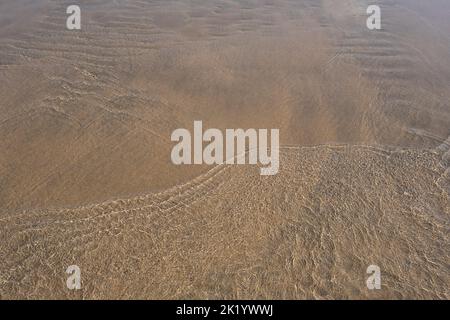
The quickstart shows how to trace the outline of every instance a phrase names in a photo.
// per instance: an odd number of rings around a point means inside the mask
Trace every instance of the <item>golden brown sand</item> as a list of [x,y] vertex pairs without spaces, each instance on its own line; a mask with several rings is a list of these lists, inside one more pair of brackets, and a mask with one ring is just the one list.
[[[66,8],[72,1],[28,0],[0,2],[0,252],[0,298],[361,298],[449,298],[450,275],[449,236],[450,90],[450,4],[443,0],[381,0],[383,31],[369,31],[366,27],[368,1],[297,0],[123,1],[82,1],[82,31],[70,31],[65,28]],[[279,175],[263,178],[253,166],[174,166],[170,160],[170,133],[177,128],[191,128],[194,120],[202,120],[208,128],[280,128],[282,146]],[[75,264],[81,267],[83,289],[75,292],[66,289],[66,267]],[[383,289],[371,291],[366,288],[366,268],[373,263],[381,267]]]

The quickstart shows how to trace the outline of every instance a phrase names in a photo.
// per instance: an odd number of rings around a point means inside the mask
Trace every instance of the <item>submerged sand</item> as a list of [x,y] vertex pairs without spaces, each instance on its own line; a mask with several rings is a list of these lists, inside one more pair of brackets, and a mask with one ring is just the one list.
[[[3,298],[139,298],[263,299],[408,298],[449,298],[448,247],[449,214],[448,183],[438,153],[412,150],[390,151],[377,148],[340,146],[323,146],[311,148],[282,147],[281,160],[284,164],[276,178],[261,177],[257,168],[242,166],[220,166],[186,184],[156,194],[72,210],[35,211],[9,216],[0,220],[3,237],[0,293]],[[81,268],[83,289],[76,293],[65,288],[65,268],[74,264]],[[382,273],[382,290],[369,291],[366,286],[366,268],[373,264],[380,266]]]
[[[82,2],[82,31],[70,31],[65,28],[67,1],[23,0],[0,3],[0,274],[0,298],[271,298],[294,299],[449,298],[450,259],[449,255],[450,73],[449,2],[442,0],[381,1],[383,30],[370,32],[365,26],[368,1],[299,0],[123,1],[98,0]],[[257,166],[174,166],[170,160],[170,133],[177,128],[192,128],[193,120],[202,120],[208,128],[280,128],[282,146],[279,175],[261,178]],[[76,264],[81,267],[83,288],[76,292],[66,289],[66,267]],[[368,290],[366,268],[374,263],[382,268],[382,290]]]

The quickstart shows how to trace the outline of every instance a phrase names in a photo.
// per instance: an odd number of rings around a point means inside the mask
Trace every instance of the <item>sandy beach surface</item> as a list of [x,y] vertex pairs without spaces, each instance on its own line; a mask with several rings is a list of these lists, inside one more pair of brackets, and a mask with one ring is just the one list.
[[[378,0],[382,14],[382,30],[368,30],[366,10],[372,0],[253,0],[81,0],[81,30],[66,29],[66,9],[74,0],[5,0],[0,3],[0,299],[60,299],[385,299],[448,299],[450,295],[450,168],[450,2],[443,0]],[[280,130],[280,170],[276,176],[261,176],[256,165],[173,165],[170,156],[172,148],[171,133],[178,128],[191,128],[196,119],[209,128],[276,128]],[[81,267],[82,290],[68,290],[66,268],[72,264]],[[377,265],[381,268],[382,289],[369,291],[366,284],[368,265]]]

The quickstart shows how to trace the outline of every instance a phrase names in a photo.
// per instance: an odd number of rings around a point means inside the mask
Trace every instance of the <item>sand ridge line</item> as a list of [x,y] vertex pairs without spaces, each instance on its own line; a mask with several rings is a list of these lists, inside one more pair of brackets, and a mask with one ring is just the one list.
[[[120,213],[138,211],[149,208],[156,208],[161,212],[168,212],[179,205],[161,209],[160,207],[168,203],[175,201],[179,198],[183,199],[186,195],[190,195],[195,190],[209,187],[208,183],[212,181],[217,176],[222,175],[225,171],[234,166],[223,163],[214,167],[203,174],[191,180],[163,191],[156,193],[150,193],[142,196],[124,199],[118,199],[106,201],[101,203],[73,208],[63,208],[41,209],[34,211],[25,211],[20,214],[14,215],[0,219],[0,223],[27,216],[40,216],[45,213],[49,214],[54,213],[75,213],[85,211],[99,212],[97,215],[75,220],[85,221]],[[322,144],[314,146],[304,146],[286,145],[280,146],[280,151],[288,151],[303,150],[307,149],[312,150],[325,148],[334,150],[351,149],[363,149],[377,154],[381,156],[388,157],[394,152],[400,152],[411,149],[398,147],[386,146],[356,145],[342,144]],[[146,205],[117,210],[110,212],[103,212],[106,210],[110,210],[117,206],[137,204],[143,201],[151,201],[151,203]],[[243,155],[235,155],[236,158]],[[161,197],[167,197],[167,199],[161,199]]]

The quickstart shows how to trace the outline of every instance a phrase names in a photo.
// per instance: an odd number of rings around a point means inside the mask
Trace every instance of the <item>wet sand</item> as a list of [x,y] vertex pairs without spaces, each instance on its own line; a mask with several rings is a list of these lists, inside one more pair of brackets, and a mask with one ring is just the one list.
[[[381,1],[382,31],[369,31],[366,27],[366,1],[278,1],[82,1],[82,31],[70,31],[65,28],[67,1],[17,1],[0,4],[0,205],[0,298],[285,298],[294,299],[449,298],[449,266],[450,88],[450,5],[445,1]],[[209,128],[280,128],[281,170],[276,177],[260,177],[254,166],[174,166],[170,160],[172,130],[192,127],[193,120],[201,120]],[[73,263],[82,267],[83,289],[77,292],[67,291],[65,269]],[[366,289],[366,267],[379,264],[382,272],[382,291]]]

